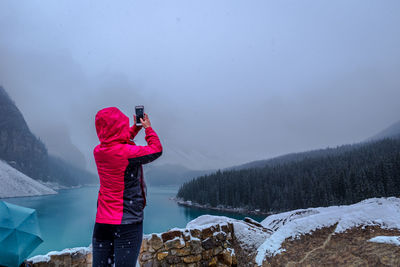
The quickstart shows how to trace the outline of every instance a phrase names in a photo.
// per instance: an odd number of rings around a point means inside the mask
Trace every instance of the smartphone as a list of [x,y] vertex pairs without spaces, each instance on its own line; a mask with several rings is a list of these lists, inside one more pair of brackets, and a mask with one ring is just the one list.
[[138,126],[142,126],[142,124],[140,120],[140,118],[144,119],[144,106],[142,105],[138,105],[140,106],[135,106],[136,120],[136,125]]

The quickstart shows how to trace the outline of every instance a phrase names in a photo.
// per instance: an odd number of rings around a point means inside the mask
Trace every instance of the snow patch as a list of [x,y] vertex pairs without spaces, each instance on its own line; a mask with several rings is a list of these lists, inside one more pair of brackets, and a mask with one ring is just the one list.
[[199,230],[211,227],[212,226],[217,224],[222,225],[227,225],[228,222],[232,223],[233,221],[237,221],[237,220],[224,216],[203,215],[202,215],[187,223],[186,228],[193,229],[199,229]]
[[388,244],[399,246],[400,246],[400,236],[377,236],[375,237],[370,239],[369,242],[383,243]]
[[32,261],[34,264],[40,262],[49,262],[52,255],[59,255],[70,254],[79,253],[85,255],[86,255],[92,252],[92,245],[88,246],[90,247],[81,247],[71,248],[67,248],[61,251],[52,251],[48,253],[45,255],[38,255],[28,259],[28,261]]
[[41,262],[49,262],[50,260],[50,256],[44,255],[38,255],[28,259],[28,261],[30,261],[34,264]]

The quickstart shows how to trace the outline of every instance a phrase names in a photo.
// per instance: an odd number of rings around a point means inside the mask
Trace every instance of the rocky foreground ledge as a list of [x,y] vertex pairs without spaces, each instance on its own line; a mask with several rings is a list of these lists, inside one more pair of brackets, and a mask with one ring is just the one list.
[[[260,223],[254,221],[248,218],[242,221],[220,216],[203,215],[188,223],[185,229],[175,228],[164,233],[145,235],[140,251],[139,264],[146,267],[161,266],[264,266],[400,266],[400,198],[391,197],[368,199],[356,204],[347,206],[335,206],[324,208],[314,208],[297,210],[269,216]],[[48,257],[43,261],[35,260],[33,266],[91,266],[91,247],[85,249],[65,250],[63,256],[53,252],[41,257]]]

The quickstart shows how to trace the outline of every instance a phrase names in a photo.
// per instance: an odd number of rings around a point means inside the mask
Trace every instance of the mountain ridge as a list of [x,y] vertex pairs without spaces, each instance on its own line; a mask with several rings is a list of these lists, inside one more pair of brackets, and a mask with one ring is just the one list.
[[[312,158],[321,156],[323,154],[327,156],[333,155],[344,152],[352,150],[356,146],[361,146],[366,143],[376,141],[387,138],[400,138],[400,120],[399,120],[371,137],[366,139],[365,141],[361,141],[353,144],[347,144],[341,145],[334,147],[330,147],[317,149],[307,150],[306,151],[289,153],[274,157],[266,159],[256,160],[252,161],[242,164],[221,169],[224,170],[238,170],[243,169],[263,167],[267,165],[271,166],[285,163],[293,161],[297,161],[301,160],[305,158]],[[337,152],[339,148],[340,152]]]
[[97,176],[85,170],[74,166],[57,157],[50,155],[44,143],[31,132],[22,114],[15,103],[10,97],[4,88],[0,85],[0,159],[4,160],[14,168],[35,180],[58,183],[64,186],[74,186],[86,184],[93,184],[98,183]]
[[386,128],[375,135],[367,139],[367,141],[380,140],[378,139],[389,138],[396,138],[400,137],[400,120],[392,124]]

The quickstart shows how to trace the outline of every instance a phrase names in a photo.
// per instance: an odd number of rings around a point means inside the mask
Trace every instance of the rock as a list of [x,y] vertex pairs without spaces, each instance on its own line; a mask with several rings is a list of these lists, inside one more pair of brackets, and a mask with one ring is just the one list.
[[177,256],[173,255],[169,255],[165,257],[167,263],[170,264],[176,264],[181,262],[181,259]]
[[92,253],[90,253],[86,255],[86,263],[91,264],[92,262]]
[[201,238],[204,239],[208,238],[213,236],[213,232],[211,228],[204,228],[206,229],[202,229],[201,234]]
[[148,241],[148,246],[153,248],[156,251],[162,247],[163,246],[163,242],[159,236],[155,234],[152,234],[151,238]]
[[238,264],[237,260],[236,255],[232,255],[232,265],[235,266]]
[[262,228],[264,228],[261,224],[251,218],[247,217],[246,218],[245,216],[244,221],[248,223],[256,226]]
[[203,249],[202,248],[202,244],[200,240],[192,240],[190,243],[191,249],[193,254],[197,254],[201,253]]
[[148,240],[144,239],[143,238],[140,249],[140,254],[146,251],[148,251]]
[[181,239],[177,238],[178,239],[170,240],[164,243],[164,246],[166,250],[168,250],[174,248],[181,248],[185,246],[185,243],[181,242]]
[[192,253],[191,247],[184,247],[180,249],[171,249],[171,254],[173,255],[182,256],[186,256]]
[[215,238],[214,236],[213,238],[214,242],[214,246],[223,246],[223,241]]
[[71,266],[72,262],[71,257],[71,255],[67,253],[63,253],[65,254],[57,255],[51,255],[50,257],[50,261],[56,264],[61,265]]
[[216,232],[220,231],[220,227],[217,223],[217,225],[214,225],[210,227],[202,229],[201,234],[201,238],[204,239],[208,238],[209,237],[213,236],[213,233]]
[[221,254],[218,255],[218,258],[222,263],[227,265],[230,266],[232,265],[232,256],[230,252],[226,250],[223,250]]
[[209,260],[213,255],[213,250],[211,249],[207,250],[204,250],[202,253],[202,258],[206,260]]
[[190,229],[190,232],[193,237],[201,239],[201,231],[197,229]]
[[232,233],[234,233],[234,228],[232,223],[228,223],[229,232]]
[[216,247],[213,249],[213,255],[216,255],[222,252],[223,250],[224,249],[220,246]]
[[230,230],[227,224],[223,224],[225,225],[221,225],[221,230],[226,233],[229,233],[230,231]]
[[166,232],[161,235],[163,243],[164,242],[165,242],[169,240],[171,240],[177,237],[182,237],[182,232],[177,230],[173,230],[175,231],[170,231]]
[[140,259],[141,261],[145,261],[149,260],[153,258],[153,253],[147,252],[145,252],[141,254],[141,258]]
[[231,240],[232,238],[232,234],[229,232],[226,236],[226,240]]
[[73,263],[78,262],[76,263],[81,262],[82,262],[82,259],[84,263],[85,262],[86,256],[86,254],[78,252],[75,252],[71,254],[71,259]]
[[191,237],[190,236],[190,232],[187,228],[183,233],[183,237],[185,241],[189,241]]
[[218,261],[217,258],[218,257],[213,257],[210,261],[208,265],[211,266],[216,266]]
[[226,234],[223,232],[219,232],[215,235],[218,240],[222,240],[221,241],[226,239]]
[[202,257],[201,258],[201,254],[197,254],[199,255],[190,255],[183,258],[183,261],[186,263],[191,263],[195,262],[200,261]]
[[153,267],[154,266],[152,258],[151,260],[149,260],[145,262],[142,264],[140,265],[143,267]]
[[157,254],[157,258],[160,262],[161,261],[168,255],[168,252],[160,252],[158,253]]
[[210,237],[208,237],[208,238],[202,241],[202,247],[207,250],[210,249],[212,249],[215,245],[215,241]]

